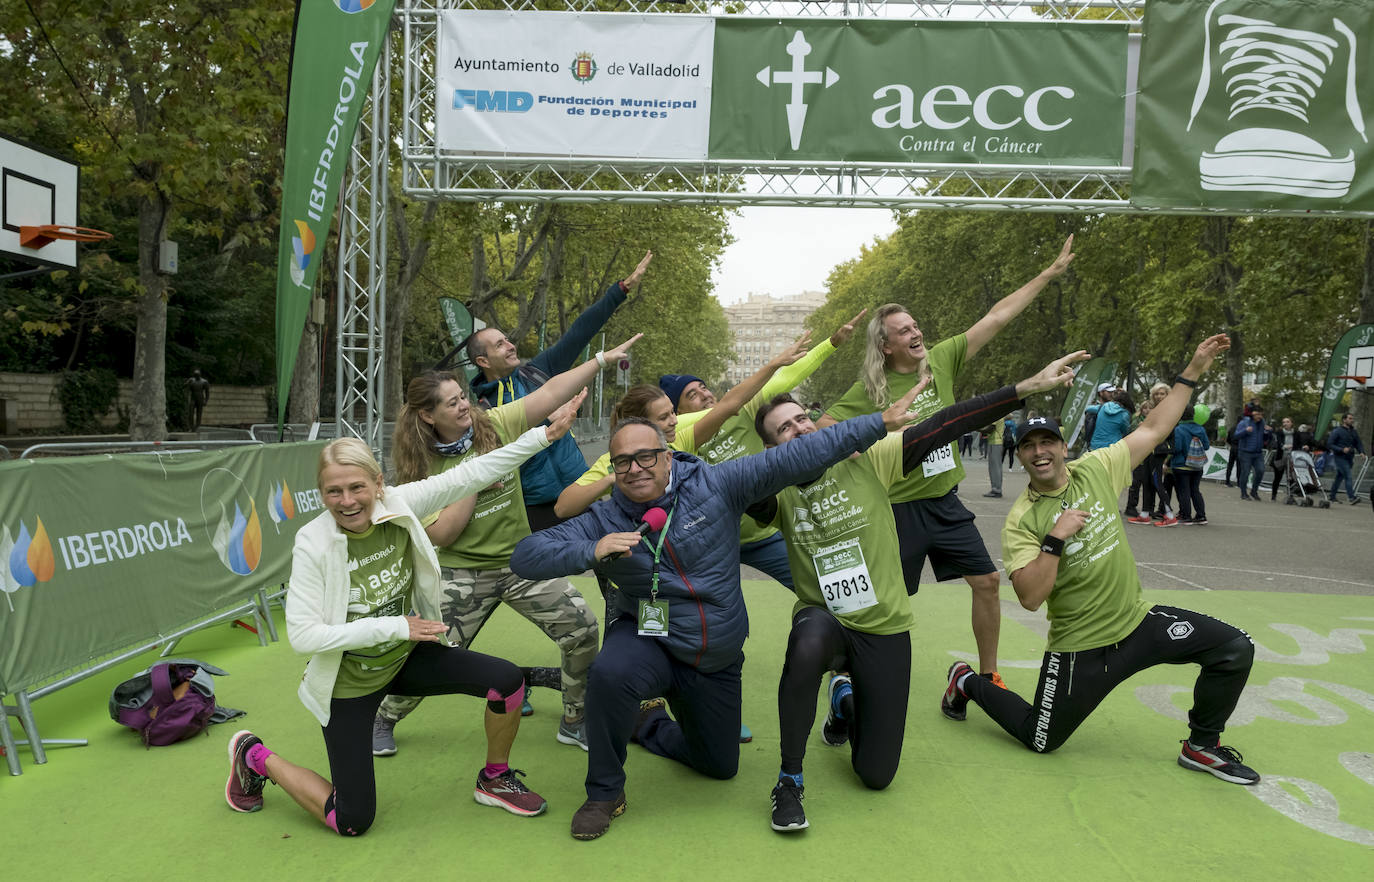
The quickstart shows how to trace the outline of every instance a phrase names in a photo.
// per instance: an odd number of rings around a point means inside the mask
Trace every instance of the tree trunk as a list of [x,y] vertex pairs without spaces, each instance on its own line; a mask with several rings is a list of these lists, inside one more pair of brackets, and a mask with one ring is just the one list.
[[322,326],[308,320],[305,325],[300,343],[290,386],[287,413],[287,421],[291,423],[311,423],[319,419],[320,409],[320,342]]
[[136,301],[136,333],[132,391],[133,397],[130,415],[130,438],[136,441],[161,441],[167,438],[166,420],[165,355],[168,286],[166,277],[157,272],[158,251],[166,219],[167,203],[155,193],[139,199],[139,227],[138,266],[140,289]]
[[[1366,221],[1363,280],[1360,293],[1358,324],[1374,323],[1374,220]],[[1356,425],[1367,451],[1374,452],[1374,403],[1370,400],[1374,397],[1369,393],[1356,391],[1351,394],[1352,401],[1351,412],[1355,415]]]
[[384,418],[395,419],[404,401],[404,391],[407,378],[404,374],[406,365],[402,358],[404,333],[413,286],[425,264],[433,239],[433,229],[439,203],[435,201],[426,202],[417,237],[412,241],[403,201],[393,195],[389,212],[394,221],[396,251],[402,256],[394,284],[388,288],[385,342],[385,400],[388,411]]

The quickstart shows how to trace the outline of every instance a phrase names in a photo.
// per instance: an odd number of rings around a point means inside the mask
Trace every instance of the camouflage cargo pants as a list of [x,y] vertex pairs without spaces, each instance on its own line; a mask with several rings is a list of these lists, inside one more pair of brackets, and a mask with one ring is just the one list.
[[[560,647],[562,658],[562,682],[564,714],[570,718],[582,718],[585,701],[587,672],[598,650],[598,622],[580,593],[565,579],[538,581],[521,579],[507,568],[477,570],[441,567],[442,617],[449,628],[448,637],[467,650],[500,602],[505,603],[537,626]],[[388,695],[382,703],[378,713],[394,721],[402,719],[420,703],[421,697]]]

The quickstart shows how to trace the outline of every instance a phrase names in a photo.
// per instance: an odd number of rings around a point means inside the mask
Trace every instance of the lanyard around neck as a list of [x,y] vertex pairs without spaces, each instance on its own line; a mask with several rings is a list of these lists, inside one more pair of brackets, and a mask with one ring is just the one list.
[[643,544],[653,552],[653,564],[651,580],[651,601],[656,603],[659,579],[661,554],[676,505],[675,498],[660,532],[660,538],[656,547],[645,536],[641,535],[640,539]]

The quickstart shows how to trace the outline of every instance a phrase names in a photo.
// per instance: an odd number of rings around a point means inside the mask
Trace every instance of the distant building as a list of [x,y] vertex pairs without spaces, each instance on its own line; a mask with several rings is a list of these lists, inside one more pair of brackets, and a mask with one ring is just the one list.
[[805,331],[804,322],[809,315],[825,303],[825,294],[818,292],[805,292],[791,297],[775,297],[764,294],[751,294],[745,302],[724,307],[730,329],[734,335],[733,357],[727,368],[727,383],[732,386],[755,372]]

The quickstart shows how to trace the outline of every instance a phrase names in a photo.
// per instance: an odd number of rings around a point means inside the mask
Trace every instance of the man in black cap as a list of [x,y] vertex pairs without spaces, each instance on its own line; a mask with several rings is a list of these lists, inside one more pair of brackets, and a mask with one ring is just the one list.
[[1241,753],[1219,744],[1219,737],[1240,696],[1253,662],[1254,645],[1244,631],[1198,612],[1147,603],[1116,504],[1120,493],[1129,485],[1133,467],[1145,459],[1179,420],[1198,379],[1230,342],[1224,334],[1205,339],[1166,397],[1137,429],[1114,444],[1067,463],[1067,447],[1058,423],[1050,417],[1034,417],[1018,426],[1015,439],[1018,457],[1029,477],[1029,488],[1014,502],[1003,527],[1002,544],[1005,565],[1021,605],[1032,612],[1047,602],[1050,630],[1034,703],[985,681],[961,660],[951,667],[940,710],[951,719],[963,721],[970,698],[1010,734],[1039,754],[1059,748],[1114,687],[1136,673],[1158,664],[1198,664],[1202,668],[1194,688],[1194,705],[1188,715],[1190,733],[1177,760],[1182,767],[1206,772],[1231,783],[1256,784],[1260,776],[1242,762]]

